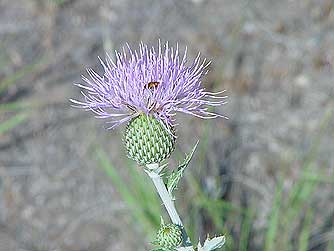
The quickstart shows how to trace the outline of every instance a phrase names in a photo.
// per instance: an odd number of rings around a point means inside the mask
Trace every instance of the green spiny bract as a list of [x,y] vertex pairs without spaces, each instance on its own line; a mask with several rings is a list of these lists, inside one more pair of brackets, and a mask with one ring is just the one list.
[[174,149],[175,143],[174,128],[166,125],[162,124],[163,122],[158,120],[152,116],[148,115],[142,114],[131,120],[127,126],[124,138],[125,146],[127,151],[128,157],[136,161],[139,165],[144,165],[156,163],[160,163],[169,157]]
[[182,231],[181,227],[175,224],[164,224],[162,223],[159,230],[158,231],[154,244],[155,244],[167,250],[174,250],[182,244]]

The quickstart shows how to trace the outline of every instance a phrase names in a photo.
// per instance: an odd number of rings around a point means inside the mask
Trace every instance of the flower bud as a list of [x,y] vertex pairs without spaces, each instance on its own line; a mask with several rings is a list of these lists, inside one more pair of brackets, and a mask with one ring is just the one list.
[[175,224],[162,224],[157,234],[156,239],[154,243],[158,245],[163,248],[170,249],[174,250],[173,249],[180,246],[182,242],[182,232],[181,227]]

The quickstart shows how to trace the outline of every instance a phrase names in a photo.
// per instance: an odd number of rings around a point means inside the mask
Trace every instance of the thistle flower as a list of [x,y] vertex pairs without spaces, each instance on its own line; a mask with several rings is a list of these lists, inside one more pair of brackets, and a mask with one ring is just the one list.
[[[159,245],[159,250],[169,251],[178,250],[195,250],[184,228],[180,217],[174,205],[173,192],[192,156],[196,146],[191,153],[177,169],[172,172],[168,178],[167,188],[162,176],[165,165],[159,164],[169,157],[175,147],[176,138],[173,118],[176,112],[181,112],[205,119],[220,117],[226,117],[208,109],[225,104],[225,96],[220,95],[225,91],[214,93],[205,91],[201,84],[202,77],[207,74],[207,68],[210,63],[200,59],[200,53],[189,66],[186,61],[187,53],[187,48],[181,58],[177,45],[175,49],[169,47],[167,42],[163,49],[159,41],[158,49],[150,48],[141,42],[138,51],[132,50],[128,44],[121,52],[115,52],[116,56],[115,62],[107,53],[106,61],[99,59],[104,69],[104,74],[100,75],[91,69],[86,69],[90,78],[83,76],[84,84],[77,84],[81,89],[84,100],[80,101],[71,99],[75,106],[94,112],[97,118],[109,119],[110,129],[114,128],[126,122],[127,124],[123,140],[129,157],[142,165],[146,165],[146,172],[152,180],[172,222],[165,225],[161,217],[161,225],[153,244]],[[223,236],[205,240],[203,247],[199,242],[197,250],[210,251],[219,248],[224,244],[225,240]]]
[[[139,163],[144,163],[148,164],[154,161],[161,161],[168,156],[174,149],[174,140],[167,137],[161,130],[167,130],[171,137],[175,137],[174,133],[174,118],[175,112],[181,112],[205,119],[225,116],[209,110],[209,107],[219,106],[225,103],[226,96],[220,96],[225,91],[214,93],[205,91],[201,84],[202,78],[207,72],[207,67],[210,63],[200,59],[200,53],[188,67],[186,62],[187,48],[181,58],[178,46],[174,49],[169,47],[167,42],[163,49],[159,41],[158,49],[150,48],[146,45],[141,43],[138,51],[131,49],[129,45],[123,48],[122,52],[115,52],[116,58],[114,62],[108,54],[105,61],[99,59],[104,69],[104,74],[100,75],[91,69],[86,69],[90,78],[83,76],[84,84],[76,84],[82,89],[83,101],[71,100],[77,107],[92,111],[96,114],[97,118],[109,119],[110,129],[125,123],[129,123],[127,133],[133,132],[129,127],[140,116],[151,118],[143,121],[152,122],[152,117],[161,123],[161,127],[154,123],[146,124],[141,123],[146,129],[140,131],[152,138],[157,137],[148,144],[145,136],[146,143],[142,141],[142,135],[136,135],[137,138],[125,136],[125,143],[130,157]],[[139,162],[138,159],[143,159],[143,153],[152,150],[147,156],[147,160]],[[157,142],[161,142],[167,150],[163,150]],[[148,150],[143,148],[145,144],[152,147]],[[156,155],[163,152],[160,157]]]

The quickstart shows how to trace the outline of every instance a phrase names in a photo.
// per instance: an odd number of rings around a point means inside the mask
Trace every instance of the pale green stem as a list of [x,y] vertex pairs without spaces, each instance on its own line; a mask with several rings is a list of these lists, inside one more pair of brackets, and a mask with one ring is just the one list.
[[173,200],[171,196],[168,192],[162,178],[160,174],[161,169],[158,164],[149,164],[146,171],[149,176],[152,180],[163,203],[173,223],[183,227],[183,233],[186,246],[191,245],[191,244],[189,239],[183,226],[183,224],[179,215],[177,211]]
[[[171,197],[167,190],[162,178],[160,174],[154,171],[160,168],[158,164],[151,164],[146,167],[151,170],[147,172],[149,176],[152,180],[163,203],[173,223],[178,225],[183,226],[183,224],[177,211],[175,207],[174,202]],[[157,168],[153,169],[153,165]]]
[[171,195],[167,190],[162,178],[161,173],[163,167],[158,164],[149,164],[145,170],[146,172],[152,180],[163,203],[170,217],[172,222],[177,225],[182,226],[183,240],[183,245],[175,249],[178,251],[194,251],[195,249],[199,251],[211,251],[220,248],[224,245],[225,241],[225,237],[223,236],[216,237],[212,239],[207,238],[202,246],[199,242],[197,249],[193,247],[189,237],[188,236],[178,213],[175,207],[174,202]]

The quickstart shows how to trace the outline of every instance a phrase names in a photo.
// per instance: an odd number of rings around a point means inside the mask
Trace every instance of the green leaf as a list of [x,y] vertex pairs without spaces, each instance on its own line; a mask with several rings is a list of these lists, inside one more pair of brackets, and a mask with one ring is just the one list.
[[0,135],[1,135],[7,132],[18,125],[24,122],[24,121],[28,119],[28,115],[24,113],[19,113],[21,114],[18,114],[5,121],[0,123]]
[[273,208],[272,208],[267,231],[265,241],[265,245],[264,250],[267,251],[275,251],[275,242],[278,235],[278,231],[280,220],[280,213],[283,189],[283,182],[279,181],[278,185],[276,187],[276,191],[274,203]]
[[192,158],[197,146],[199,142],[198,140],[197,142],[190,153],[187,155],[186,156],[185,160],[179,165],[177,169],[172,172],[168,178],[167,185],[167,189],[172,198],[173,196],[173,192],[177,187],[179,181],[183,175],[184,172],[189,163]]
[[198,245],[198,251],[210,251],[218,249],[222,247],[225,243],[225,237],[223,236],[219,236],[211,239],[208,237],[205,241],[203,245],[203,247],[199,241]]
[[299,246],[298,251],[307,251],[308,249],[309,240],[311,233],[312,222],[313,216],[313,210],[310,208],[309,208],[306,214],[304,221],[304,226],[301,231],[299,238]]
[[8,77],[4,79],[0,82],[0,93],[1,93],[14,84],[19,80],[23,78],[28,74],[35,71],[36,70],[42,65],[46,62],[46,58],[43,58],[39,59],[35,62],[31,64],[26,65],[16,72]]
[[252,221],[255,215],[255,213],[253,210],[249,209],[247,210],[246,210],[243,221],[242,220],[242,225],[240,233],[240,239],[239,250],[242,251],[247,251],[250,237],[251,227]]

